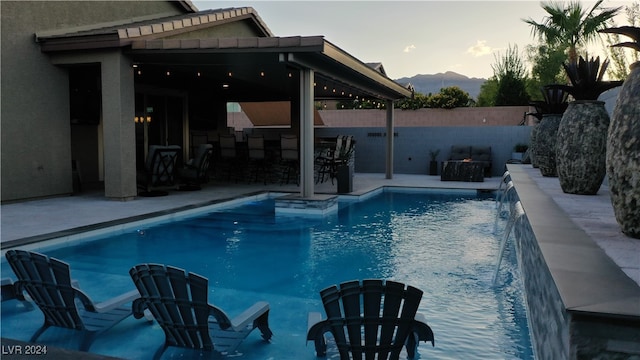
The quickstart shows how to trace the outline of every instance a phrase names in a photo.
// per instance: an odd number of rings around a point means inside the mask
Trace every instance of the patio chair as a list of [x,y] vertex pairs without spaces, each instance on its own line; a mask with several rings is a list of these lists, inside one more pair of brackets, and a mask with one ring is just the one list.
[[236,145],[236,139],[235,135],[230,135],[220,134],[218,143],[219,145],[218,160],[221,170],[227,174],[227,180],[231,180],[231,175],[235,173],[236,175],[236,181],[237,179],[237,175],[242,167],[239,161],[238,153]]
[[341,165],[345,165],[350,161],[354,148],[355,143],[353,140],[353,136],[337,136],[335,149],[331,149],[327,153],[316,160],[319,164],[318,176],[315,183],[321,183],[325,181],[325,177],[329,178],[333,184],[337,174],[337,168]]
[[272,333],[268,325],[269,303],[259,301],[232,320],[221,309],[208,303],[208,280],[202,276],[174,267],[157,264],[139,264],[130,269],[130,274],[141,296],[132,304],[135,318],[142,318],[144,309],[149,309],[151,313],[165,333],[165,343],[155,352],[154,359],[159,359],[168,346],[210,351],[214,350],[225,353],[234,352],[241,342],[256,328],[260,329],[263,340],[270,340]]
[[185,167],[180,172],[180,177],[183,184],[178,188],[181,190],[199,190],[201,189],[200,185],[209,181],[209,175],[208,175],[211,158],[213,151],[213,146],[210,144],[200,144],[197,149],[194,158],[185,164]]
[[406,346],[408,358],[414,358],[419,340],[434,343],[434,334],[424,319],[417,311],[423,292],[417,288],[388,280],[371,279],[361,281],[351,281],[329,287],[320,292],[327,319],[322,321],[320,313],[309,313],[307,341],[314,341],[317,356],[325,356],[327,347],[325,333],[330,332],[335,340],[341,360],[362,359],[364,354],[366,359],[398,359],[403,346]]
[[139,195],[144,196],[162,196],[167,195],[167,192],[159,189],[176,186],[176,165],[178,156],[181,149],[180,146],[175,145],[167,146],[151,145],[149,149],[148,155],[145,163],[144,170],[138,173],[138,180]]
[[298,143],[298,137],[293,134],[281,134],[280,146],[281,156],[281,161],[283,166],[283,170],[281,178],[281,184],[288,184],[291,178],[293,177],[299,186],[299,171],[300,169]]
[[250,135],[247,137],[248,157],[248,164],[251,171],[250,178],[257,182],[259,175],[262,175],[264,184],[266,185],[269,174],[267,166],[265,147],[264,139],[263,135]]
[[82,352],[88,350],[95,337],[105,331],[132,314],[131,305],[125,306],[139,296],[138,292],[134,290],[104,302],[95,303],[83,292],[76,287],[76,283],[71,281],[69,265],[57,259],[48,257],[43,254],[21,250],[7,250],[6,257],[8,262],[18,279],[14,285],[17,298],[21,299],[25,290],[30,299],[37,305],[44,315],[44,324],[34,333],[28,342],[35,342],[41,334],[51,326],[77,330],[83,333],[79,348]]

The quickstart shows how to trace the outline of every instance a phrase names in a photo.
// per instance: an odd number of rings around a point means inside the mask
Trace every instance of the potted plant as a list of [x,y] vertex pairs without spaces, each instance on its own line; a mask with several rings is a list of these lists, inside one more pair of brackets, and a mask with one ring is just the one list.
[[430,150],[429,153],[430,157],[429,170],[429,175],[437,175],[438,173],[438,164],[437,157],[440,152],[440,148],[435,150]]
[[563,192],[573,194],[592,195],[598,192],[606,173],[605,158],[607,132],[609,125],[609,116],[604,106],[604,102],[597,100],[601,93],[617,86],[621,85],[622,81],[606,81],[602,80],[609,63],[606,59],[601,66],[599,57],[586,59],[580,56],[578,60],[563,64],[565,71],[569,78],[571,85],[560,85],[559,87],[570,94],[575,99],[568,106],[563,115],[558,128],[556,154],[556,163],[559,180]]
[[[623,232],[631,237],[640,238],[640,62],[636,62],[630,65],[631,71],[621,88],[613,111],[609,128],[606,149],[606,165],[612,204],[617,221],[620,225]],[[631,38],[635,41],[617,44],[613,46],[628,47],[640,52],[640,27],[634,27],[626,26],[604,30],[601,32],[622,34]]]
[[537,107],[541,119],[537,127],[536,136],[532,140],[533,155],[536,161],[542,175],[548,177],[557,177],[556,158],[557,132],[562,116],[568,105],[567,101],[568,95],[560,86],[556,84],[543,86],[541,89],[544,101],[538,102]]
[[539,168],[539,166],[535,155],[537,143],[537,137],[539,128],[539,124],[542,119],[542,110],[541,106],[543,102],[541,101],[533,101],[529,102],[529,107],[534,107],[535,112],[529,112],[525,113],[525,117],[530,116],[534,117],[534,124],[531,131],[529,153],[531,161],[532,167]]
[[512,155],[512,159],[522,161],[524,153],[528,150],[528,145],[523,143],[517,143],[514,147]]
[[345,136],[344,139],[345,143],[339,150],[335,162],[335,174],[337,181],[337,189],[338,193],[348,193],[353,191],[354,158],[355,146],[355,142],[352,136]]

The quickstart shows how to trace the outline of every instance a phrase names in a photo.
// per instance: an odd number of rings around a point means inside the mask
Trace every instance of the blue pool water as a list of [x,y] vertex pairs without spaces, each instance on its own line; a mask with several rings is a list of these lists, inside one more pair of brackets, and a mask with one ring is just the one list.
[[[259,300],[267,300],[271,305],[270,324],[275,336],[270,343],[263,342],[258,331],[253,332],[232,357],[240,359],[315,359],[313,343],[305,344],[307,314],[311,311],[323,311],[318,291],[330,285],[353,279],[386,278],[410,284],[425,291],[419,310],[426,318],[435,333],[436,347],[420,343],[419,352],[423,358],[442,359],[534,359],[518,269],[513,248],[507,248],[496,287],[492,283],[501,234],[494,231],[495,205],[493,198],[478,198],[475,192],[422,192],[403,190],[388,190],[361,202],[340,202],[339,213],[323,218],[305,218],[274,215],[274,199],[251,202],[234,208],[224,208],[190,219],[132,230],[121,235],[42,252],[70,263],[73,277],[92,298],[99,301],[134,288],[127,272],[133,264],[147,262],[173,265],[209,277],[209,301],[223,309],[232,317]],[[130,318],[96,339],[90,350],[95,353],[131,359],[149,359],[165,338],[158,325]],[[42,322],[42,314],[37,310],[29,309],[15,301],[2,303],[2,336],[26,341]],[[49,329],[41,336],[40,342],[52,346],[75,347],[74,338],[68,330]],[[164,358],[201,358],[199,353],[169,349]],[[2,276],[13,275],[7,264],[2,263]],[[338,355],[329,349],[329,358],[336,359]]]

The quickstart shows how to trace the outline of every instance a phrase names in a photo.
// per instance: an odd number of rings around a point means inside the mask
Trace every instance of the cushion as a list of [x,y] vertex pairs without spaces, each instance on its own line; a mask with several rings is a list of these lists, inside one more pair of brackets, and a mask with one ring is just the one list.
[[467,159],[471,157],[471,147],[469,146],[465,146],[455,145],[451,147],[451,151],[450,153],[449,160],[462,160]]
[[471,150],[471,157],[473,161],[481,161],[490,162],[491,160],[491,149],[490,145],[485,147],[472,147]]

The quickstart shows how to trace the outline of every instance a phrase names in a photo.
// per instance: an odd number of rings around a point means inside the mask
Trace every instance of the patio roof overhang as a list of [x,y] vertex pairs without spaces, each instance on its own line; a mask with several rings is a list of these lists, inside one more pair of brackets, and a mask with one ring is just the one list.
[[132,41],[130,50],[125,51],[140,68],[140,75],[144,76],[146,71],[150,76],[163,78],[172,73],[193,84],[205,83],[218,89],[231,101],[273,101],[290,100],[299,90],[299,75],[296,70],[301,68],[314,70],[315,75],[314,94],[315,100],[334,99],[351,100],[362,99],[395,100],[412,96],[412,92],[319,36],[307,37],[269,37],[202,39],[161,39]]

